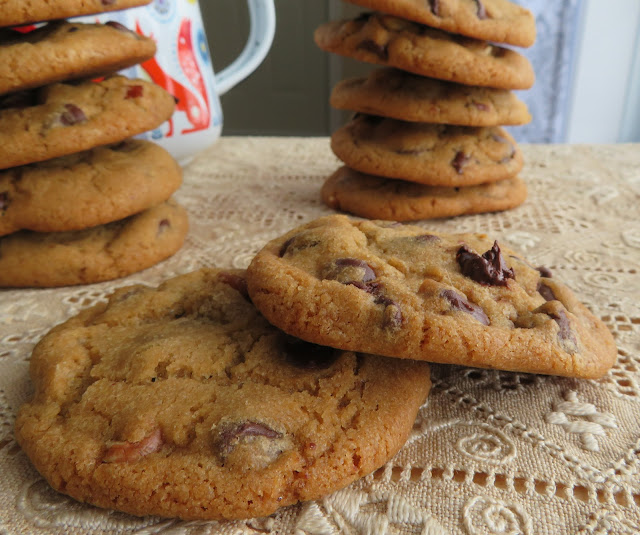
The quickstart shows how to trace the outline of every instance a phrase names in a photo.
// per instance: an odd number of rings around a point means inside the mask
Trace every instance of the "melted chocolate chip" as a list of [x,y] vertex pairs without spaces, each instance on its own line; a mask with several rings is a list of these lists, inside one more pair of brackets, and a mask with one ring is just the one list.
[[125,99],[139,98],[143,96],[144,89],[143,86],[139,85],[135,85],[129,87],[126,94]]
[[550,269],[544,266],[539,266],[535,269],[541,274],[542,277],[551,278],[552,278],[553,275]]
[[170,228],[171,228],[171,224],[169,220],[167,219],[162,219],[158,224],[158,234],[161,234]]
[[8,192],[9,191],[3,191],[5,192],[0,192],[0,213],[4,213],[8,208],[10,203]]
[[462,311],[469,314],[484,325],[490,325],[490,321],[483,309],[479,306],[468,301],[466,297],[450,289],[446,289],[442,291],[440,295],[447,300],[453,309]]
[[504,286],[508,285],[508,279],[515,279],[515,274],[513,269],[507,267],[501,252],[497,241],[495,241],[493,247],[481,256],[477,254],[464,245],[457,252],[456,259],[461,269],[462,274],[477,282],[487,285]]
[[430,234],[423,234],[413,237],[413,241],[414,240],[419,243],[432,243],[437,242],[442,240],[437,236]]
[[294,236],[285,241],[281,247],[279,253],[279,257],[283,258],[285,254],[289,252],[292,253],[305,249],[317,246],[321,242],[318,240],[313,240],[309,241],[301,240],[296,241],[299,235],[294,235]]
[[451,164],[458,174],[462,174],[465,166],[469,163],[471,159],[470,155],[467,154],[462,151],[458,151],[455,156],[451,163]]
[[283,335],[281,344],[288,363],[297,367],[310,370],[318,370],[330,368],[338,358],[340,354],[339,350],[330,347],[314,344],[289,336]]
[[375,303],[384,306],[383,318],[382,325],[384,329],[395,330],[399,329],[402,325],[403,321],[403,317],[400,305],[395,301],[383,295],[378,295],[375,300]]
[[492,139],[499,143],[508,145],[510,150],[508,155],[500,160],[499,163],[507,163],[514,158],[516,153],[516,149],[514,145],[510,141],[504,137],[497,134],[492,134]]
[[435,16],[439,16],[440,12],[440,1],[438,0],[429,0],[429,5],[432,12]]
[[65,126],[69,126],[86,122],[87,118],[82,109],[75,105],[70,103],[64,105],[65,111],[61,114],[60,118],[60,122]]
[[113,5],[115,4],[117,0],[102,0],[102,5],[106,6]]
[[540,281],[537,287],[537,290],[543,298],[547,301],[553,301],[557,299],[552,289],[548,286],[541,282]]
[[475,0],[477,5],[477,17],[482,20],[487,19],[488,17],[486,10],[481,0]]
[[577,346],[577,341],[571,328],[569,320],[564,311],[558,310],[556,314],[552,314],[550,315],[559,326],[558,338],[565,343],[565,350],[568,342],[570,345],[569,352],[572,354]]
[[388,50],[385,45],[381,45],[372,40],[365,40],[358,44],[357,49],[360,50],[364,50],[372,53],[379,57],[381,60],[386,61],[388,60]]
[[252,437],[264,437],[271,440],[281,438],[282,434],[261,423],[252,421],[247,421],[223,426],[218,435],[215,441],[215,445],[222,462],[228,457],[242,439],[246,439]]
[[116,21],[109,21],[104,24],[106,25],[123,32],[132,33],[129,29],[120,23]]
[[352,284],[356,285],[369,283],[375,279],[376,275],[374,270],[368,263],[361,259],[353,258],[339,258],[328,264],[323,271],[323,279],[336,280],[344,284]]

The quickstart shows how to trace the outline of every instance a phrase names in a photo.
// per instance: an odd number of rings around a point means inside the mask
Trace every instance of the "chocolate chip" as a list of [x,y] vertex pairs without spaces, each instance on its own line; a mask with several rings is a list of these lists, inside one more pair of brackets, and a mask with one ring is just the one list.
[[490,321],[483,309],[480,306],[470,302],[461,294],[449,289],[444,289],[440,295],[447,300],[453,309],[459,310],[469,314],[482,324],[486,325],[490,325]]
[[300,368],[312,370],[329,369],[338,358],[340,354],[339,350],[329,347],[310,343],[284,334],[281,342],[282,350],[288,363]]
[[487,19],[488,17],[486,10],[481,0],[475,0],[477,5],[477,17],[482,20]]
[[317,246],[321,242],[318,240],[306,240],[302,237],[298,239],[300,235],[295,235],[284,242],[279,252],[279,257],[283,258],[286,253],[293,253],[305,249]]
[[559,327],[558,338],[563,342],[563,346],[567,349],[569,353],[574,353],[577,348],[577,341],[571,328],[569,320],[564,311],[558,310],[553,314],[549,315],[555,320]]
[[557,299],[553,291],[550,287],[545,284],[541,282],[539,282],[537,288],[537,290],[543,298],[547,301],[553,301]]
[[69,126],[86,122],[87,118],[83,111],[78,106],[69,103],[64,105],[65,111],[61,114],[60,118],[60,122],[65,126]]
[[495,133],[491,136],[494,141],[504,144],[508,145],[509,149],[509,154],[505,157],[500,160],[499,163],[507,163],[515,157],[516,151],[515,147],[508,139]]
[[464,245],[457,252],[456,259],[461,269],[462,274],[477,282],[487,285],[504,286],[508,285],[508,279],[515,279],[515,274],[513,269],[507,267],[501,252],[497,241],[495,241],[493,247],[481,256],[477,254]]
[[129,29],[120,23],[116,21],[109,21],[104,24],[106,25],[123,32],[132,33]]
[[[218,425],[218,433],[214,441],[215,450],[223,464],[236,447],[242,442],[249,442],[252,438],[263,437],[269,440],[276,440],[282,438],[282,434],[259,422],[251,421],[244,421],[244,422],[224,424]],[[280,452],[273,452],[273,457],[277,457]]]
[[323,279],[336,280],[344,284],[366,284],[374,280],[376,277],[375,271],[368,263],[361,259],[353,258],[339,258],[329,263],[323,270]]
[[465,166],[469,163],[471,159],[470,155],[467,154],[462,151],[458,151],[455,156],[451,163],[454,168],[458,174],[462,174]]
[[364,50],[372,53],[379,57],[381,60],[386,61],[388,60],[388,50],[386,45],[381,45],[372,40],[365,40],[358,44],[357,49],[360,50]]
[[139,98],[143,96],[144,90],[143,86],[139,85],[136,85],[128,87],[125,99]]
[[434,15],[439,16],[440,10],[440,1],[438,0],[429,0],[430,9]]
[[162,234],[163,233],[170,228],[171,228],[171,224],[169,220],[167,219],[162,219],[158,224],[158,235]]
[[414,240],[419,243],[432,243],[437,242],[442,240],[437,236],[430,234],[423,234],[413,237],[413,241]]
[[550,269],[544,266],[540,266],[536,267],[536,269],[541,275],[542,277],[551,278],[553,277],[552,273]]
[[481,111],[489,111],[490,107],[486,104],[484,103],[473,101],[472,103],[476,109],[480,110]]
[[400,305],[395,301],[383,295],[378,295],[375,300],[375,303],[384,306],[382,325],[384,329],[397,330],[402,326],[403,321],[403,317]]
[[3,192],[0,192],[0,213],[4,213],[8,208],[10,203],[8,190]]
[[117,0],[102,0],[102,5],[106,6],[110,5],[114,5],[115,4]]

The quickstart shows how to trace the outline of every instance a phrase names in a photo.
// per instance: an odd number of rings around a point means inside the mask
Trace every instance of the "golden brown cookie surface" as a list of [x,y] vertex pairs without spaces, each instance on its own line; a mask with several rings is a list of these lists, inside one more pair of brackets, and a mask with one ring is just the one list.
[[317,219],[272,241],[256,255],[248,269],[248,290],[254,303],[267,319],[285,331],[308,341],[356,351],[374,351],[388,356],[514,371],[592,378],[602,376],[614,362],[617,354],[614,341],[606,326],[578,301],[571,291],[545,271],[532,268],[519,254],[481,234],[448,234],[429,232],[420,227],[395,223],[353,220],[345,216],[336,215]]
[[51,331],[37,346],[30,361],[36,396],[22,408],[15,424],[18,440],[38,469],[54,487],[80,500],[140,515],[150,514],[191,519],[239,518],[269,515],[279,507],[322,496],[378,468],[401,447],[429,390],[429,367],[424,363],[405,362],[318,347],[287,336],[267,322],[247,299],[244,271],[206,269],[168,280],[157,289],[140,286],[119,289],[106,304],[87,310]]
[[158,145],[144,140],[128,140],[121,143],[99,147],[91,150],[25,166],[13,168],[0,172],[0,236],[24,229],[42,232],[61,232],[82,229],[104,224],[130,216],[167,200],[182,183],[182,170],[168,152]]
[[69,285],[94,283],[118,278],[143,270],[171,256],[181,248],[188,230],[188,217],[184,208],[170,200],[123,220],[78,231],[43,233],[21,231],[0,238],[0,287],[53,287]]
[[360,61],[393,67],[420,75],[468,85],[508,89],[528,89],[534,84],[535,76],[529,60],[513,50],[482,41],[451,34],[410,21],[376,12],[364,14],[354,19],[327,22],[316,29],[314,36],[316,44],[325,51],[350,57]]
[[0,30],[0,95],[11,92],[79,78],[87,78],[110,74],[145,61],[155,55],[156,45],[152,39],[140,35],[115,22],[104,24],[86,24],[63,21],[49,23],[31,32],[23,33],[13,30]]
[[516,177],[477,186],[459,187],[436,187],[394,179],[389,179],[361,173],[343,166],[327,179],[320,190],[323,201],[332,208],[370,219],[377,219],[397,221],[410,221],[449,217],[467,214],[484,213],[511,209],[523,203],[527,195],[527,189],[523,180]]

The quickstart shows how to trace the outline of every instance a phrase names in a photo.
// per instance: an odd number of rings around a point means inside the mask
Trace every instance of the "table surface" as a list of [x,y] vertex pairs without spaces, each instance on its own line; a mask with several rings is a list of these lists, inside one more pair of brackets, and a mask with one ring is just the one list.
[[205,266],[244,268],[266,241],[299,224],[332,212],[318,199],[322,181],[339,166],[326,138],[222,138],[215,146],[199,155],[185,170],[185,180],[176,197],[190,212],[191,229],[184,248],[174,257],[139,274],[113,282],[60,289],[0,290],[0,534],[122,533],[187,535],[258,533],[316,535],[375,533],[380,534],[632,534],[640,531],[640,227],[640,145],[568,146],[522,146],[527,163],[522,175],[531,191],[525,205],[508,212],[420,222],[423,227],[444,231],[482,231],[520,250],[535,265],[547,265],[613,331],[619,350],[619,359],[606,378],[590,381],[440,365],[432,366],[434,387],[403,450],[382,469],[320,501],[291,506],[266,519],[227,523],[185,522],[155,518],[136,518],[79,504],[52,491],[32,467],[15,442],[12,430],[17,408],[29,398],[28,359],[34,345],[51,327],[104,298],[116,287],[134,283],[158,284],[166,278]]

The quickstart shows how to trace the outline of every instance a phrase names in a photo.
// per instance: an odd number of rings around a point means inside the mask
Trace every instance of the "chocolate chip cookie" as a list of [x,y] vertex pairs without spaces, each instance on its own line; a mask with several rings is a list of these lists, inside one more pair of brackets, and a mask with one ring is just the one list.
[[512,91],[498,89],[468,86],[421,76],[391,68],[383,68],[371,71],[368,76],[348,79],[339,82],[333,89],[330,102],[332,107],[408,121],[457,125],[477,126],[522,125],[532,120],[527,107]]
[[117,290],[107,302],[88,309],[52,330],[37,345],[29,362],[36,397],[20,409],[16,423],[16,437],[33,463],[54,488],[84,502],[137,515],[156,515],[189,519],[227,519],[270,515],[279,507],[323,496],[380,467],[403,445],[430,387],[428,365],[319,347],[288,336],[269,324],[248,300],[244,271],[205,269],[169,280],[156,289],[140,285]]
[[139,35],[116,22],[104,24],[85,24],[62,21],[49,23],[33,31],[26,33],[6,29],[0,31],[0,94],[37,87],[57,82],[109,74],[142,62],[152,57],[156,51],[156,45],[152,39]]
[[524,47],[529,47],[534,43],[536,34],[535,21],[533,14],[525,8],[507,0],[346,0],[352,3],[371,9],[418,22],[453,33],[484,40]]
[[126,276],[152,266],[174,254],[182,247],[188,228],[188,218],[185,210],[175,202],[170,200],[131,217],[108,224],[71,232],[42,233],[22,231],[0,238],[0,287],[52,287],[100,282]]
[[336,131],[331,138],[331,147],[336,156],[348,166],[364,173],[391,178],[396,178],[436,186],[469,186],[514,177],[523,168],[523,158],[520,150],[511,136],[504,130],[498,127],[470,127],[407,122],[376,116],[359,114],[351,121]]
[[332,208],[366,218],[399,221],[411,221],[499,211],[513,208],[523,203],[527,195],[526,185],[522,179],[515,177],[476,186],[462,187],[435,187],[394,179],[390,179],[364,174],[343,166],[327,179],[321,189],[321,196],[326,205]]
[[149,4],[152,0],[3,0],[0,12],[0,27],[17,26],[35,22],[46,21],[118,10]]
[[140,140],[128,140],[117,144],[100,147],[91,150],[33,164],[0,171],[0,236],[24,229],[42,232],[57,232],[77,230],[104,224],[130,216],[167,200],[182,183],[182,169],[166,150],[151,142]]
[[320,26],[314,33],[315,43],[325,51],[350,57],[360,61],[393,67],[420,75],[469,85],[507,89],[528,89],[533,85],[535,78],[532,66],[526,58],[513,50],[485,42],[445,32],[411,21],[375,12],[364,14],[352,20],[331,21]]
[[270,242],[253,259],[247,274],[249,296],[268,320],[286,332],[312,342],[355,351],[376,352],[387,356],[514,371],[588,378],[600,377],[612,366],[618,353],[612,336],[604,324],[579,302],[572,292],[545,269],[536,269],[504,244],[481,234],[449,234],[430,232],[418,226],[406,226],[396,223],[352,220],[339,214],[310,222]]
[[143,80],[114,76],[100,82],[84,82],[80,84],[58,83],[35,90],[8,94],[0,98],[0,169],[37,162],[90,149],[98,146],[117,142],[155,128],[171,117],[176,103],[173,96],[158,85]]

